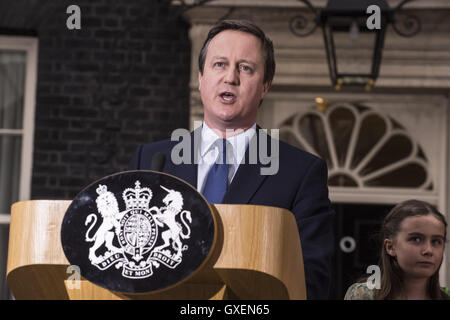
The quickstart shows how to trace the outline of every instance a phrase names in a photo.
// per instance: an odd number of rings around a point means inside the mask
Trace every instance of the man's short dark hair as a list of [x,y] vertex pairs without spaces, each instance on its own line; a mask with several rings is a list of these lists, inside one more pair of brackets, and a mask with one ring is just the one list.
[[233,30],[245,32],[254,35],[261,40],[265,60],[264,77],[264,83],[271,83],[273,79],[275,71],[275,64],[273,44],[272,42],[258,26],[246,20],[222,20],[210,30],[201,50],[199,56],[198,60],[200,73],[203,74],[207,51],[210,41],[219,33],[226,30]]

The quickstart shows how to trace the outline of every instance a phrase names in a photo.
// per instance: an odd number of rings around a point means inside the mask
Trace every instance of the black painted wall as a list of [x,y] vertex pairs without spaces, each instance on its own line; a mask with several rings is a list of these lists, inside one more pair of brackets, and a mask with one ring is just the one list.
[[[36,35],[39,40],[38,80],[37,85],[32,190],[32,199],[71,199],[87,185],[106,175],[126,169],[136,147],[140,144],[167,138],[175,128],[188,128],[189,104],[190,45],[188,37],[188,25],[179,18],[167,0],[60,0],[56,1],[0,0],[0,34]],[[65,24],[71,14],[66,13],[67,6],[77,4],[81,10],[81,29],[69,30]]]

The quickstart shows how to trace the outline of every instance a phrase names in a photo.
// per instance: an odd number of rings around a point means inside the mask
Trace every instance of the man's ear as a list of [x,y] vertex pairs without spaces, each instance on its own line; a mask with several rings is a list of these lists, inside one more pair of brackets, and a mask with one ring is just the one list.
[[268,92],[271,86],[271,82],[270,81],[266,81],[268,82],[263,83],[263,90],[261,100],[264,99],[265,96]]
[[384,242],[385,249],[388,254],[393,257],[397,256],[396,255],[394,245],[392,240],[390,239],[385,239]]
[[200,70],[198,73],[198,89],[200,92],[201,86],[202,74]]

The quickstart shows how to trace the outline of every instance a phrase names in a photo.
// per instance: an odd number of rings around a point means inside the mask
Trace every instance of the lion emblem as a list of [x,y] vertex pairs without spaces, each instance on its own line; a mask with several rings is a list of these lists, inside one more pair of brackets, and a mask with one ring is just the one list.
[[89,258],[92,263],[98,263],[104,258],[96,255],[96,251],[104,244],[109,251],[109,253],[122,253],[124,250],[113,245],[114,236],[119,234],[121,227],[119,221],[122,215],[119,211],[118,203],[113,193],[107,191],[107,187],[103,185],[99,185],[97,189],[98,196],[96,200],[97,208],[103,220],[94,235],[91,238],[89,235],[92,229],[97,223],[97,216],[93,214],[88,215],[85,222],[85,225],[91,224],[85,235],[85,241],[90,242],[95,241],[93,245],[89,250]]

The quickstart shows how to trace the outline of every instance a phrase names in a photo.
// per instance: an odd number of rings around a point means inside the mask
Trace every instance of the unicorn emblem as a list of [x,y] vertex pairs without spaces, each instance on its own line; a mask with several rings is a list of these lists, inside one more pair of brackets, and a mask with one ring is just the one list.
[[[186,219],[190,224],[192,221],[191,212],[186,210],[182,211],[183,205],[183,198],[180,192],[160,186],[160,187],[169,193],[164,197],[163,202],[166,206],[162,207],[158,209],[156,206],[151,208],[150,211],[154,210],[158,212],[152,216],[155,220],[156,224],[160,227],[166,226],[168,229],[162,232],[161,236],[164,242],[162,245],[154,248],[153,252],[160,252],[169,247],[172,240],[172,248],[177,252],[172,258],[177,261],[181,261],[182,251],[188,250],[188,246],[182,244],[181,239],[189,239],[191,231]],[[177,215],[180,215],[183,224],[187,232],[183,234],[183,226],[175,220]]]

